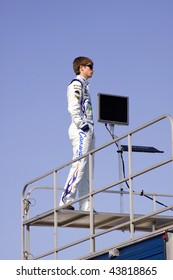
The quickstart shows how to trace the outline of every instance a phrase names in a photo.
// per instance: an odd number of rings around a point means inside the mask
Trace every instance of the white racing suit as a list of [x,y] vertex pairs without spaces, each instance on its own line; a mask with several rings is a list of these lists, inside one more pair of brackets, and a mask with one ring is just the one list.
[[[95,148],[94,129],[93,115],[91,101],[89,91],[89,85],[87,81],[81,75],[77,75],[75,79],[69,84],[67,91],[68,106],[68,110],[72,118],[72,122],[69,128],[69,137],[71,141],[73,149],[73,160],[81,156]],[[60,202],[60,206],[70,202],[74,201],[77,191],[79,197],[83,196],[89,193],[89,161],[88,156],[84,158],[79,160],[72,164],[66,183],[64,189]],[[90,206],[89,197],[79,202],[79,209],[85,211],[90,211]]]

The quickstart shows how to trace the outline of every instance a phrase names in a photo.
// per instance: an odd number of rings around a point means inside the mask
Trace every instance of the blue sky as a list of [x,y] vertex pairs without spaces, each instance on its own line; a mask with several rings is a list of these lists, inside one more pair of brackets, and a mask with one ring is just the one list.
[[[0,0],[0,127],[1,131],[0,146],[1,194],[0,213],[1,229],[0,252],[0,259],[21,259],[21,237],[20,233],[21,211],[21,192],[24,185],[29,180],[66,162],[71,159],[71,146],[67,132],[70,120],[67,110],[66,91],[68,83],[74,76],[72,69],[72,62],[75,57],[83,55],[91,57],[95,64],[95,72],[93,77],[90,81],[90,87],[95,116],[96,146],[103,144],[111,139],[103,124],[97,123],[97,92],[129,96],[130,104],[130,122],[128,127],[119,126],[116,130],[116,134],[120,135],[154,118],[166,113],[173,114],[173,81],[172,77],[173,69],[173,0],[102,0],[97,1],[91,0],[84,2],[77,0],[70,1],[66,0]],[[158,131],[158,138],[163,136],[164,131]],[[139,144],[144,145],[146,140],[142,138]]]

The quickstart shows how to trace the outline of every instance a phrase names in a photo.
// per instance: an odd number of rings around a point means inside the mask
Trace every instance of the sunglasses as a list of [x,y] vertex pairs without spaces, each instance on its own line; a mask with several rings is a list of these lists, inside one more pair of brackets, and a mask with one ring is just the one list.
[[93,69],[93,64],[82,64],[84,66],[88,66],[92,71]]

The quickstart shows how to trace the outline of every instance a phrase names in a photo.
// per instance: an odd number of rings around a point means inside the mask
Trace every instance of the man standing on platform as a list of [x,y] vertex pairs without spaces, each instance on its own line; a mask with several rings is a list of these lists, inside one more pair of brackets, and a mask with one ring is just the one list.
[[[73,160],[81,156],[95,148],[94,129],[93,114],[91,100],[90,96],[88,78],[92,77],[94,71],[93,66],[93,62],[90,58],[86,57],[76,57],[73,62],[73,69],[76,75],[76,78],[72,80],[68,87],[67,92],[68,106],[68,110],[71,116],[72,121],[69,130],[69,137],[71,141],[73,150]],[[77,190],[79,197],[83,196],[89,193],[89,160],[88,156],[81,159],[72,164],[61,198],[60,203],[60,207],[68,203],[73,202],[76,196]],[[85,198],[79,202],[79,209],[85,211],[90,211],[90,203],[89,198]],[[73,206],[69,204],[64,208],[74,210]]]

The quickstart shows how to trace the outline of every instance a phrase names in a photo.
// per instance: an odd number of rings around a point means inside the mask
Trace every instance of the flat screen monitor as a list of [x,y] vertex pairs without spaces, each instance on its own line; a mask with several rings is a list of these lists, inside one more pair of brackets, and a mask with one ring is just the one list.
[[98,120],[99,122],[115,124],[122,125],[128,125],[129,123],[129,98],[126,96],[111,95],[109,94],[99,93],[98,96]]

